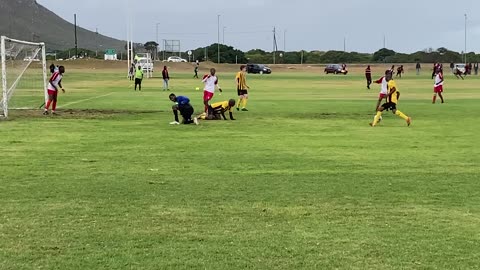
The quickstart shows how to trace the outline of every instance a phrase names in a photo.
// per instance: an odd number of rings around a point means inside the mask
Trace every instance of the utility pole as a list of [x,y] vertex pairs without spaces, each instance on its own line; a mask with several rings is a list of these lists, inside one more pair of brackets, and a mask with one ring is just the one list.
[[284,43],[283,45],[284,53],[286,53],[286,34],[287,30],[284,30],[284,35],[283,39]]
[[216,34],[218,34],[217,38],[218,36],[217,48],[217,52],[218,56],[217,63],[220,64],[220,16],[222,15],[217,15],[217,29],[218,33]]
[[383,48],[386,48],[386,37],[384,34],[383,39]]
[[273,33],[273,64],[276,64],[276,54],[278,47],[277,48],[276,33],[276,29],[274,26]]
[[346,37],[344,37],[344,54],[346,51]]
[[160,23],[156,23],[156,41],[158,45],[157,44],[156,51],[156,60],[159,60],[158,55],[158,46],[160,45],[159,40],[159,27]]
[[79,57],[78,56],[78,48],[77,31],[77,17],[75,13],[74,15],[74,28],[75,44],[75,58]]
[[464,14],[465,18],[465,43],[464,58],[465,64],[467,64],[467,14]]

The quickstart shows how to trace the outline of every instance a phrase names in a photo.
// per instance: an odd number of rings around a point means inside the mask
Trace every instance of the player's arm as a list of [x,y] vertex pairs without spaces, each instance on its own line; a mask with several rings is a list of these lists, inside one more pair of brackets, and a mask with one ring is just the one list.
[[204,83],[212,76],[208,75],[204,75],[203,80],[202,78],[202,82],[204,82]]
[[[64,94],[65,92],[65,90],[62,85],[62,80],[60,80],[58,84],[61,89]],[[58,92],[58,89],[57,90]]]
[[383,79],[383,77],[375,81],[376,84],[381,84]]
[[231,108],[229,112],[230,120],[235,121],[233,120],[237,120],[233,117],[233,113],[232,109],[234,108]]
[[216,86],[218,90],[222,93],[223,91],[218,83],[218,79],[215,83]]
[[388,101],[391,102],[391,98],[394,93],[396,92],[396,88],[394,87],[392,87],[388,95]]
[[227,119],[225,115],[225,111],[223,110],[222,109],[221,114],[224,120],[228,120]]

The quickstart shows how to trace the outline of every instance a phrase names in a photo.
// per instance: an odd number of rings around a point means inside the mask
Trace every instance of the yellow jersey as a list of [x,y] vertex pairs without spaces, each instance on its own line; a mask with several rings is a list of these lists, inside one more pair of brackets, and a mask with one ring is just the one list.
[[400,94],[399,90],[394,80],[393,79],[388,82],[388,93],[390,94],[393,88],[394,90],[395,88],[395,92],[390,95],[390,102],[397,104],[398,104],[398,101]]
[[248,87],[246,83],[246,76],[244,72],[241,71],[237,73],[236,78],[237,86],[237,90],[247,90]]
[[216,114],[221,113],[223,113],[227,111],[232,112],[233,112],[233,107],[229,106],[229,102],[227,101],[222,101],[224,102],[219,102],[211,104],[211,106]]

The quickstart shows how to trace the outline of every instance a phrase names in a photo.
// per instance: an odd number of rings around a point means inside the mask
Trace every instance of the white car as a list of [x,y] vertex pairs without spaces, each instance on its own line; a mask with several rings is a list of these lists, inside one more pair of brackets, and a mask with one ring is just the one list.
[[146,58],[140,58],[138,59],[137,60],[137,66],[141,66],[143,71],[149,71],[153,72],[154,70],[154,66],[152,61]]
[[167,61],[168,62],[187,62],[187,60],[177,56],[172,56],[168,58]]

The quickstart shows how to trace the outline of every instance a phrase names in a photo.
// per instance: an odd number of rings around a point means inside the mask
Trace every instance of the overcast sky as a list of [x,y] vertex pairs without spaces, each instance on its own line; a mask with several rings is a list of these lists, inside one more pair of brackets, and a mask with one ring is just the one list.
[[[386,47],[401,52],[412,52],[429,48],[446,47],[460,52],[464,50],[465,12],[468,16],[468,51],[480,51],[480,0],[405,0],[401,1],[367,0],[338,0],[334,1],[318,0],[246,0],[242,1],[222,0],[177,0],[173,1],[155,0],[84,0],[80,1],[52,0],[36,0],[68,21],[73,21],[73,14],[77,13],[77,21],[80,26],[95,31],[96,27],[101,34],[121,39],[126,39],[127,20],[127,10],[134,18],[134,41],[143,43],[150,40],[156,40],[156,26],[159,22],[159,39],[181,39],[182,50],[197,48],[217,42],[217,15],[220,14],[220,41],[223,42],[223,31],[225,26],[225,43],[243,50],[258,48],[271,51],[273,47],[273,26],[277,28],[277,42],[279,50],[284,50],[284,33],[286,33],[286,50],[343,50],[345,37],[347,51],[373,52],[381,48],[386,36]],[[132,8],[127,8],[127,1],[131,1]]]

